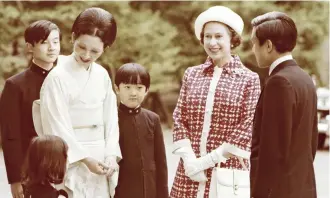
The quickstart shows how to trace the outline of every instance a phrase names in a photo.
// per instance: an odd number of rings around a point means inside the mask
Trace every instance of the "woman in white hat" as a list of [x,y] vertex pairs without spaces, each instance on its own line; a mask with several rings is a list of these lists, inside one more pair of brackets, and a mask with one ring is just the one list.
[[[181,158],[171,192],[171,198],[214,198],[214,195],[209,195],[212,170],[218,163],[222,162],[220,166],[224,168],[244,169],[238,159],[229,157],[233,155],[248,159],[250,148],[253,118],[260,91],[260,83],[258,75],[245,67],[237,55],[232,55],[232,50],[240,44],[244,23],[240,16],[227,7],[219,6],[214,6],[200,14],[195,22],[195,33],[208,56],[204,64],[187,68],[185,72],[179,98],[173,115],[174,121],[174,144],[175,148],[173,153],[179,155]],[[247,166],[249,161],[244,160]]]

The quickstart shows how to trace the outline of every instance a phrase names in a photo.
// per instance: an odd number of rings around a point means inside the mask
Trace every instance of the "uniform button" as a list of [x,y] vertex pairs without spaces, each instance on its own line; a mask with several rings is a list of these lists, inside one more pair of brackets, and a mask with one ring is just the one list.
[[45,74],[47,72],[44,71],[41,73]]
[[132,110],[129,110],[129,113],[132,113]]

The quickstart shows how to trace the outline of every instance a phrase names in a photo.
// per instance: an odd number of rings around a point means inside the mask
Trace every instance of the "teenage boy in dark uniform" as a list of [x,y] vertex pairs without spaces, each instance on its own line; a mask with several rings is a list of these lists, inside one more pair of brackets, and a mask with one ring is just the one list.
[[39,99],[39,95],[40,89],[45,78],[54,65],[60,51],[60,31],[57,25],[47,20],[40,20],[30,24],[26,30],[24,35],[28,52],[32,53],[32,60],[26,70],[7,79],[1,95],[0,104],[0,119],[2,144],[7,175],[9,184],[11,185],[11,191],[13,198],[23,198],[23,191],[21,183],[21,168],[27,149],[32,138],[37,135],[34,128],[32,117],[32,104],[34,100]]

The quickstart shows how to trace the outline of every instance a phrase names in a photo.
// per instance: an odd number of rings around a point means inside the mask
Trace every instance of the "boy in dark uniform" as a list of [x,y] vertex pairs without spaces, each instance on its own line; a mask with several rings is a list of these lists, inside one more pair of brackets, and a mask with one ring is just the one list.
[[24,34],[27,48],[30,53],[32,53],[32,60],[29,66],[26,70],[7,79],[1,95],[0,104],[0,119],[2,144],[7,175],[9,184],[11,185],[11,191],[13,198],[23,198],[23,191],[21,183],[21,168],[30,142],[33,137],[37,135],[34,128],[32,117],[32,104],[34,100],[39,99],[39,95],[40,89],[45,78],[53,66],[60,52],[60,31],[57,25],[47,20],[39,20],[29,25]]
[[164,141],[159,116],[151,111],[141,108],[141,104],[150,87],[150,76],[143,66],[135,63],[129,63],[120,67],[115,76],[115,88],[121,102],[118,109],[120,135],[119,142],[123,158],[119,163],[119,176],[118,185],[116,189],[115,198],[168,198],[168,177]]

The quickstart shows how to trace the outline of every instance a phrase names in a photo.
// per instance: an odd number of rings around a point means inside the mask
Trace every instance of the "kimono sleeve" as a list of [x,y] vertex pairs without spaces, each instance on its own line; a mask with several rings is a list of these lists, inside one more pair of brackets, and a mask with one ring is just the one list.
[[260,94],[260,82],[259,78],[256,73],[249,81],[244,91],[244,95],[241,114],[239,123],[232,132],[227,138],[227,142],[233,147],[232,152],[235,155],[245,158],[249,158],[249,152],[245,151],[250,151],[252,134],[253,120],[256,107]]
[[119,144],[119,127],[118,118],[117,101],[116,96],[112,88],[111,80],[110,79],[108,75],[106,75],[106,84],[107,90],[106,97],[104,103],[104,110],[103,108],[104,114],[105,135],[106,141],[106,147],[105,156],[106,158],[110,156],[115,157],[118,162],[122,157],[122,156]]
[[187,101],[188,77],[190,72],[190,68],[189,68],[185,71],[184,76],[182,82],[182,88],[181,86],[179,97],[174,111],[173,114],[174,127],[173,132],[173,140],[174,142],[185,139],[189,139],[188,130],[187,124],[188,125],[186,106],[187,108]]
[[88,153],[76,139],[72,125],[70,116],[69,111],[69,100],[68,91],[61,81],[58,76],[52,76],[50,72],[50,74],[45,80],[42,87],[40,94],[40,105],[41,121],[44,134],[55,135],[60,137],[64,139],[68,145],[68,160],[70,164],[78,161],[88,157]]

